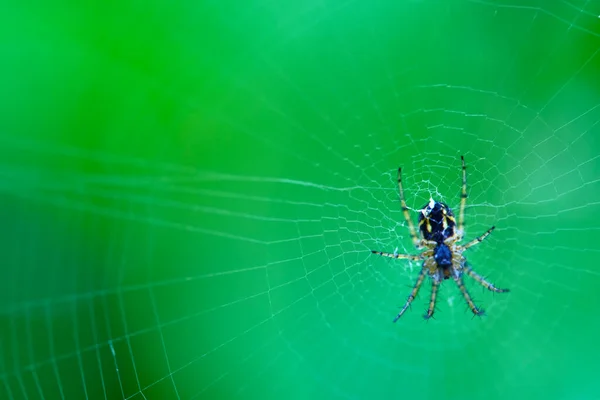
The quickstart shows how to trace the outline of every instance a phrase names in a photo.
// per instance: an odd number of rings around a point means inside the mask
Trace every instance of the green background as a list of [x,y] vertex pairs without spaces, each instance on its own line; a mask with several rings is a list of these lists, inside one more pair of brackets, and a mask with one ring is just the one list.
[[[600,399],[598,338],[600,207],[600,2],[579,0],[561,1],[324,1],[60,2],[5,2],[0,5],[0,172],[2,237],[0,241],[0,399],[15,399],[372,398],[429,399]],[[487,309],[487,318],[472,318],[452,281],[442,284],[435,320],[423,322],[431,282],[400,321],[392,323],[418,273],[418,264],[372,256],[371,249],[414,253],[398,203],[395,170],[402,165],[412,218],[430,196],[457,206],[460,187],[460,154],[466,157],[470,193],[466,233],[469,240],[494,225],[498,228],[485,242],[465,253],[476,270],[512,293],[494,295],[467,281],[477,303]]]

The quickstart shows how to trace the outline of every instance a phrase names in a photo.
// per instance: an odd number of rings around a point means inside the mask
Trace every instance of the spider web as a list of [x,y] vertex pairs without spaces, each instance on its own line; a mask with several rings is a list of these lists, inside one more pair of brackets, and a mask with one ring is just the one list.
[[[145,9],[136,27],[121,21],[138,20],[138,6],[118,4],[119,9],[50,8],[5,10],[7,37],[4,48],[10,59],[1,69],[4,89],[1,146],[3,261],[0,312],[0,399],[92,399],[303,398],[590,398],[595,395],[598,358],[595,315],[598,302],[600,127],[600,3],[593,1],[531,1],[369,2],[304,2],[286,6],[265,2],[230,4],[209,1],[195,9],[182,5]],[[391,322],[408,295],[421,267],[416,263],[373,256],[370,249],[415,254],[399,204],[395,173],[402,165],[406,197],[412,216],[432,197],[458,210],[461,180],[460,155],[465,155],[469,195],[466,217],[466,239],[474,238],[495,224],[494,234],[465,253],[475,270],[512,293],[493,295],[466,278],[467,287],[488,316],[473,319],[453,282],[442,283],[434,321],[423,322],[431,285],[427,279],[411,308],[395,325]],[[96,14],[110,22],[92,25]]]

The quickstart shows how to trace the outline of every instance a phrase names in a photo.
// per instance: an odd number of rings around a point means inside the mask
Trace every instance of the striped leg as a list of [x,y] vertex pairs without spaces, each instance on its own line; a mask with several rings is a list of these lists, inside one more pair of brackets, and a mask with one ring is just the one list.
[[415,227],[410,216],[408,207],[405,200],[401,176],[401,168],[399,168],[397,178],[399,190],[402,211],[405,219],[408,225],[410,235],[413,243],[415,247],[420,248],[422,247],[419,240],[416,232]]
[[495,226],[492,226],[492,227],[482,235],[474,239],[468,243],[463,246],[464,250],[465,250],[483,241],[487,236],[491,234],[491,233],[495,228]]
[[399,254],[384,252],[379,251],[375,250],[371,250],[373,254],[377,254],[381,256],[386,257],[397,259],[408,259],[413,261],[417,261],[422,259],[421,255],[400,254]]
[[417,280],[405,304],[401,310],[398,314],[394,319],[393,322],[396,322],[404,313],[408,308],[412,302],[415,298],[421,286],[426,275],[426,273],[428,269],[426,268],[422,268]]
[[461,154],[462,170],[462,186],[459,216],[458,231],[461,237],[464,235],[464,223],[465,211],[467,196],[466,172],[466,168],[464,158]]
[[472,299],[467,290],[461,277],[459,276],[454,276],[454,279],[459,288],[469,307],[475,316],[482,316],[486,313],[483,309],[476,307],[472,300]]
[[427,320],[434,316],[433,315],[435,310],[436,299],[437,293],[440,283],[439,281],[434,279],[432,285],[432,289],[430,301],[429,306],[427,313],[422,317]]
[[480,284],[489,290],[498,293],[505,293],[511,291],[508,289],[501,289],[497,288],[491,283],[486,280],[480,275],[473,270],[470,265],[468,265],[463,269],[466,273]]

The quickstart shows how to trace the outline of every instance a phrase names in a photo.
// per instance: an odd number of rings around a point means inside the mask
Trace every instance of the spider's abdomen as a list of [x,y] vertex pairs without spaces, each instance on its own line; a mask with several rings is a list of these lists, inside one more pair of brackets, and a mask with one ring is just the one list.
[[424,239],[434,241],[438,243],[443,243],[445,239],[453,235],[456,223],[453,213],[447,205],[443,203],[437,202],[431,199],[429,203],[425,205],[419,214],[419,228]]

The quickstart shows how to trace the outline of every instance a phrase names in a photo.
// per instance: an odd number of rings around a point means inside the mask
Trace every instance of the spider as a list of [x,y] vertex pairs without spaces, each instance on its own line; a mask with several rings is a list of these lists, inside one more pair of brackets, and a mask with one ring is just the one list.
[[462,187],[460,207],[458,222],[458,229],[456,229],[456,221],[452,211],[446,204],[432,199],[419,211],[418,226],[422,239],[418,238],[405,201],[401,177],[401,168],[399,168],[397,178],[401,204],[403,215],[407,222],[412,242],[417,249],[428,248],[419,255],[389,253],[375,250],[371,252],[381,256],[399,259],[406,259],[416,261],[423,261],[422,268],[415,284],[405,304],[392,322],[396,322],[405,312],[417,295],[426,275],[432,279],[432,290],[428,310],[423,317],[427,320],[434,316],[437,292],[442,280],[452,278],[456,283],[474,316],[483,316],[485,311],[475,305],[464,284],[462,277],[464,273],[492,292],[503,293],[509,292],[509,289],[499,289],[471,268],[463,254],[464,251],[482,242],[495,229],[494,225],[482,235],[463,245],[457,244],[463,239],[465,207],[467,196],[465,157],[461,156],[462,166]]

